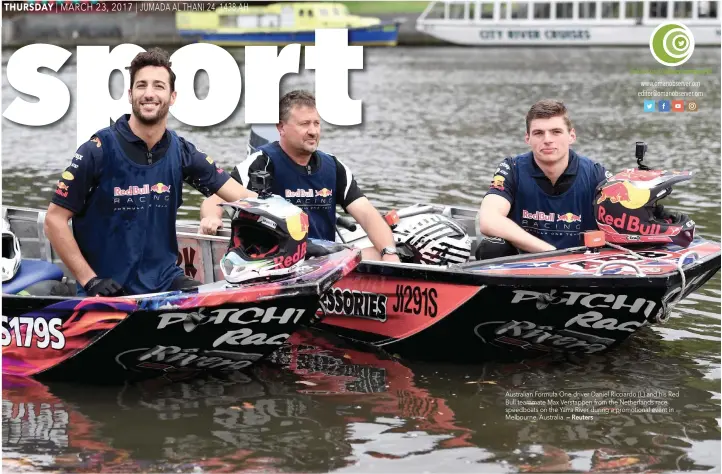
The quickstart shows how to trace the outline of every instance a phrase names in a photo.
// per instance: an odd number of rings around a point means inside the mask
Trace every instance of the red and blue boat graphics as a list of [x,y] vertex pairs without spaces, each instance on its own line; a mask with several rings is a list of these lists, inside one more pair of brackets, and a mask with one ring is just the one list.
[[641,247],[633,253],[615,248],[590,249],[582,248],[472,262],[459,266],[441,267],[413,264],[392,264],[364,261],[349,275],[335,284],[322,298],[323,319],[318,327],[351,339],[365,342],[410,359],[461,362],[562,352],[600,353],[614,347],[645,326],[666,322],[673,305],[705,284],[720,269],[720,244],[697,238],[687,249],[674,245]]
[[361,258],[357,250],[345,250],[331,255],[307,260],[302,270],[281,280],[233,286],[223,281],[205,284],[190,292],[175,292],[114,298],[3,295],[2,338],[3,374],[48,379],[79,379],[85,381],[115,381],[179,371],[189,373],[237,370],[249,367],[278,348],[300,327],[315,324],[320,295],[336,281],[351,272]]

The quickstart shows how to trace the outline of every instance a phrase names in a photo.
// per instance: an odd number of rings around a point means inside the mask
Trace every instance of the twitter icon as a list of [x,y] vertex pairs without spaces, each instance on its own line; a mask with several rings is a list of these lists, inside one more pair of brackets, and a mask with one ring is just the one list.
[[670,112],[671,108],[671,104],[669,100],[659,100],[658,103],[658,110],[661,112]]
[[655,101],[653,100],[645,100],[644,103],[644,112],[654,112],[655,110]]

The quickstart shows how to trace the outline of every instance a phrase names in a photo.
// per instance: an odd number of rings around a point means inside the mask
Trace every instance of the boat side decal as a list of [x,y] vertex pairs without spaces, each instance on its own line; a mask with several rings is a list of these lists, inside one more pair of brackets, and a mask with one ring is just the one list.
[[552,325],[543,325],[528,321],[510,320],[512,321],[492,321],[481,323],[475,327],[474,332],[483,343],[494,345],[509,345],[516,346],[520,349],[542,352],[551,352],[555,347],[569,351],[576,350],[582,350],[586,353],[604,352],[616,340],[570,330],[556,330]]
[[621,292],[576,291],[563,288],[540,291],[533,288],[511,288],[494,294],[494,305],[501,306],[508,304],[508,318],[481,322],[474,327],[474,334],[485,344],[509,349],[542,352],[556,351],[593,353],[602,352],[625,339],[632,333],[659,320],[668,311],[664,298],[664,289],[653,291],[639,289]]
[[381,322],[385,322],[387,318],[387,296],[383,294],[333,287],[322,296],[321,303],[322,303],[327,315],[352,315],[356,317],[369,319]]
[[[42,310],[26,313],[19,317],[3,317],[2,324],[8,323],[8,328],[3,326],[2,350],[3,374],[27,376],[35,374],[54,366],[90,345],[96,339],[115,327],[127,317],[136,307],[135,302],[121,299],[109,302],[107,298],[93,298],[85,300],[70,300],[50,305]],[[45,330],[46,324],[49,345],[45,345]],[[33,324],[25,324],[29,319]],[[14,321],[20,324],[13,325]]]
[[484,286],[478,286],[392,278],[370,274],[352,274],[336,283],[333,288],[322,297],[321,304],[326,313],[322,323],[386,336],[395,341],[408,337],[436,323],[451,313],[479,292]]
[[260,353],[250,353],[220,350],[204,350],[196,348],[183,348],[176,346],[168,346],[158,345],[151,348],[137,348],[128,350],[116,355],[115,360],[123,369],[128,370],[147,369],[163,371],[187,370],[210,369],[217,369],[225,371],[239,370],[250,366],[254,362],[264,356]]
[[616,311],[624,309],[628,309],[630,313],[635,314],[641,311],[648,319],[657,302],[640,297],[632,298],[625,294],[594,293],[573,291],[561,291],[554,289],[546,293],[528,290],[513,290],[513,297],[510,304],[518,304],[524,301],[535,301],[536,310],[544,310],[550,305],[580,306],[586,309],[609,308]]
[[621,322],[614,318],[605,318],[600,312],[592,311],[585,313],[579,314],[566,322],[565,327],[577,325],[586,328],[626,331],[631,333],[644,326],[646,322],[631,321]]
[[285,324],[290,322],[297,325],[307,309],[302,308],[285,308],[281,310],[276,306],[265,308],[254,307],[246,308],[225,308],[208,311],[204,307],[192,312],[184,312],[162,313],[158,315],[160,320],[156,329],[160,330],[172,324],[183,323],[183,329],[187,332],[191,332],[199,326],[210,323],[217,325],[222,324],[226,321],[230,323],[243,325],[253,323],[267,324],[275,321],[279,324]]
[[63,334],[59,329],[62,324],[62,319],[58,318],[51,318],[47,320],[43,318],[21,317],[9,317],[2,315],[2,324],[8,324],[9,329],[4,326],[1,327],[2,335],[2,347],[10,345],[11,341],[11,336],[10,329],[14,334],[16,347],[36,347],[42,349],[49,347],[56,350],[64,349],[65,345],[65,338]]
[[271,336],[264,333],[255,333],[249,328],[241,328],[241,329],[229,331],[215,340],[212,345],[213,347],[217,347],[223,344],[234,345],[282,345],[291,335],[287,333],[278,334]]

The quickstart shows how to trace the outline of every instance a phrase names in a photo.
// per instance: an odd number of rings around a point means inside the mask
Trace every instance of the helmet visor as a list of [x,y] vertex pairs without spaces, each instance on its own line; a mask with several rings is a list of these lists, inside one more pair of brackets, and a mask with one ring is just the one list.
[[10,234],[2,233],[2,259],[11,259],[15,257],[15,248],[13,236]]
[[232,230],[232,237],[229,248],[229,253],[236,252],[246,260],[257,260],[271,258],[279,252],[278,240],[278,236],[271,231],[264,228],[241,221],[234,224]]

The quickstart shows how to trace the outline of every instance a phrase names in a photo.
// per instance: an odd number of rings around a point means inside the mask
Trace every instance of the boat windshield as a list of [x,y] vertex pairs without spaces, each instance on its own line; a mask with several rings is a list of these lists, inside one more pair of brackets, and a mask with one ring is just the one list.
[[445,19],[445,4],[440,2],[434,2],[431,9],[427,13],[426,18],[431,19]]

